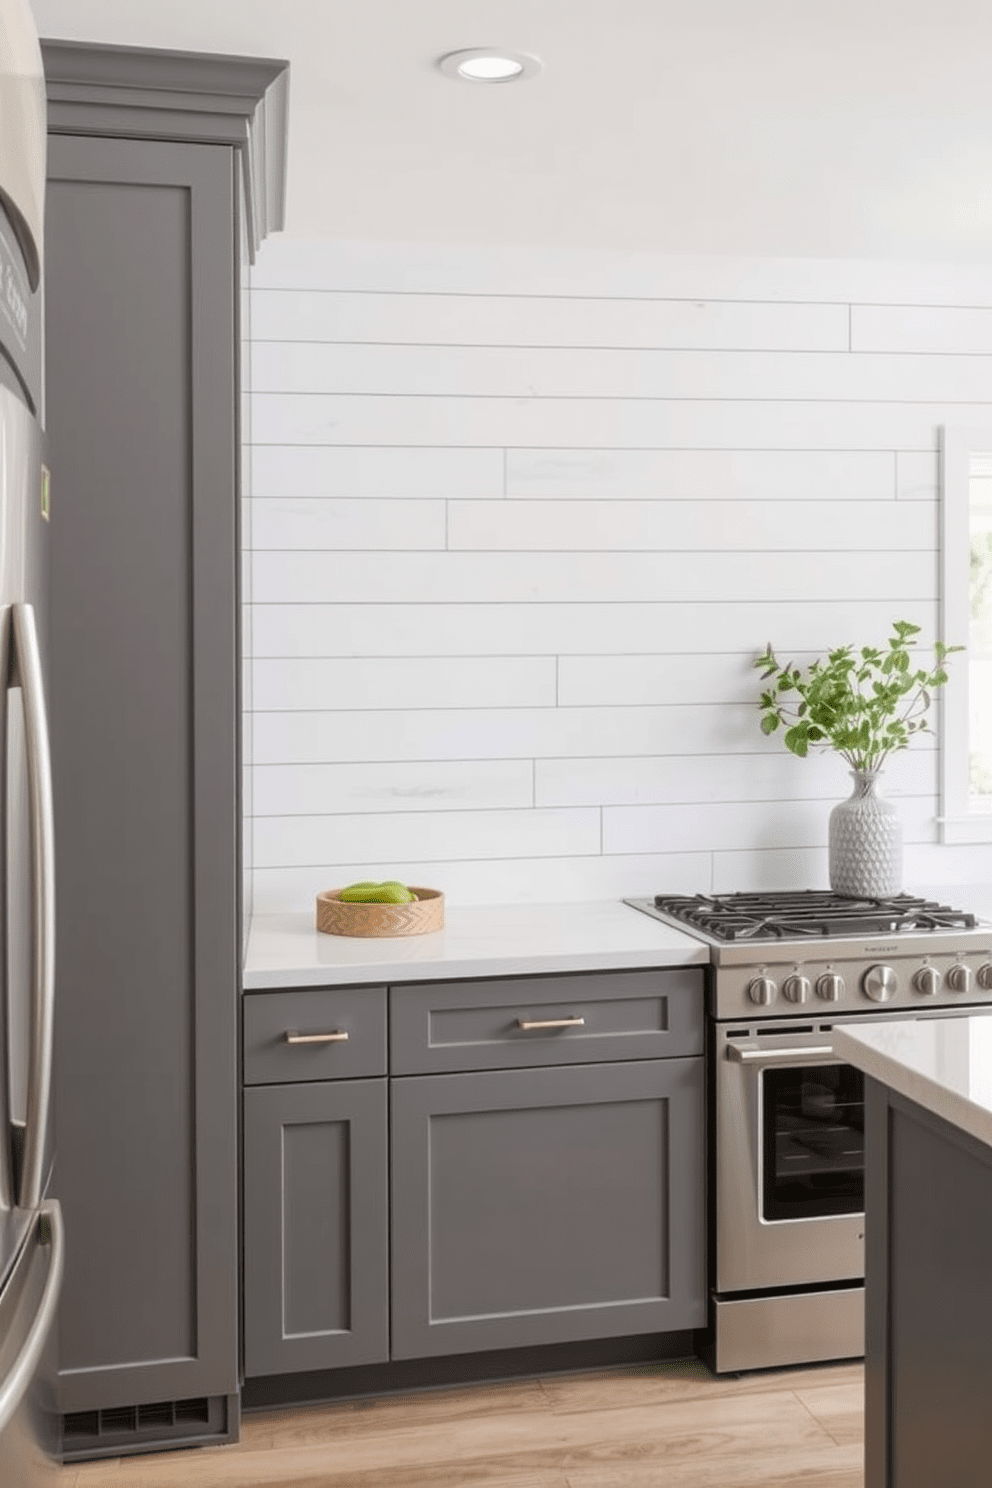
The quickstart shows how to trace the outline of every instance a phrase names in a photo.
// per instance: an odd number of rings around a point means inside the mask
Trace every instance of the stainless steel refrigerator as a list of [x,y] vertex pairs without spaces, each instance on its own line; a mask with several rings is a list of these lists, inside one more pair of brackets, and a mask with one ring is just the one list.
[[45,89],[37,38],[27,0],[0,0],[0,1485],[35,1488],[53,1476],[60,1435],[55,1402],[54,1321],[63,1267],[63,1234],[59,1204],[48,1193],[51,1160],[50,1119],[54,981],[54,837],[44,673],[46,622],[46,533],[50,513],[48,479],[43,463],[42,297]]

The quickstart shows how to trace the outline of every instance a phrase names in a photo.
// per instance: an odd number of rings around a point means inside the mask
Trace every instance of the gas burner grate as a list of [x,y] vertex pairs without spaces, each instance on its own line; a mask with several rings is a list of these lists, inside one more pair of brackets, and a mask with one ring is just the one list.
[[976,928],[976,917],[932,901],[904,894],[881,898],[853,898],[826,891],[807,890],[789,893],[736,893],[717,895],[674,896],[656,895],[654,905],[666,914],[721,941],[732,942],[873,935]]

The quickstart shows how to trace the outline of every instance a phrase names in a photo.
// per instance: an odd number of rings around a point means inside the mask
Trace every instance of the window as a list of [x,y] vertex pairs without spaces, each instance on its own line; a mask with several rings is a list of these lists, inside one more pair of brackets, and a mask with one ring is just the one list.
[[942,438],[941,635],[946,645],[966,645],[967,654],[949,659],[950,680],[944,691],[941,736],[941,836],[948,843],[992,841],[992,428],[980,429],[944,429]]

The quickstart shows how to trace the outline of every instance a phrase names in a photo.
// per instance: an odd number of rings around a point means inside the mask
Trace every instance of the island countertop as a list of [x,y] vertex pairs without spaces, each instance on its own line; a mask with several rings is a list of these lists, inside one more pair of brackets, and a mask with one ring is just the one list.
[[916,1019],[894,1019],[858,1026],[834,1027],[831,1036],[835,1053],[866,1074],[992,1148],[992,1007],[970,1015]]
[[653,919],[617,900],[550,904],[517,904],[447,907],[445,928],[427,935],[383,938],[356,938],[316,932],[313,912],[257,915],[252,918],[243,975],[245,991],[392,981],[396,982],[708,964],[709,948],[697,939]]

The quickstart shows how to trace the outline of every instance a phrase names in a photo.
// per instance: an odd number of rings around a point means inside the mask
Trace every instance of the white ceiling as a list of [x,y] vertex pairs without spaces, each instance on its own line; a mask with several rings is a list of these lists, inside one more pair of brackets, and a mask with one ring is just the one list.
[[[42,36],[282,57],[291,61],[289,234],[306,237],[617,247],[676,253],[992,260],[992,5],[982,0],[655,0],[31,0]],[[446,80],[434,66],[437,56],[457,48],[492,44],[537,54],[546,64],[541,77],[518,85],[469,85]]]

